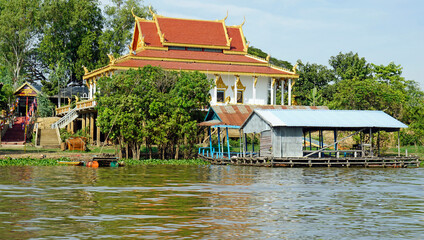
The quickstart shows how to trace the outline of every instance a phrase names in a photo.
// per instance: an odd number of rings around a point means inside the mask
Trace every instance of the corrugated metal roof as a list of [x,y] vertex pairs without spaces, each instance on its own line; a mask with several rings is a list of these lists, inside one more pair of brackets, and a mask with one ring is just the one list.
[[328,107],[324,106],[294,106],[272,105],[252,105],[232,104],[227,105],[215,105],[211,107],[204,121],[208,121],[213,120],[214,114],[218,115],[222,125],[226,125],[241,126],[250,115],[255,109],[280,109],[278,110],[291,109],[318,110],[324,110],[328,111]]
[[387,114],[382,111],[352,110],[316,110],[312,111],[308,110],[292,110],[288,111],[274,110],[266,110],[258,109],[254,111],[257,114],[272,127],[281,126],[293,127],[330,128],[371,128],[392,129],[407,128],[408,126]]

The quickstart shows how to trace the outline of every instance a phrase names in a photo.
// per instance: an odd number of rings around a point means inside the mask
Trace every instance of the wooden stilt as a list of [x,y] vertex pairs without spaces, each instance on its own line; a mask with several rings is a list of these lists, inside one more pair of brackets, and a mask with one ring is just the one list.
[[217,131],[218,129],[218,153],[217,158],[220,158],[222,156],[221,153],[221,138],[220,133],[220,129],[218,126]]

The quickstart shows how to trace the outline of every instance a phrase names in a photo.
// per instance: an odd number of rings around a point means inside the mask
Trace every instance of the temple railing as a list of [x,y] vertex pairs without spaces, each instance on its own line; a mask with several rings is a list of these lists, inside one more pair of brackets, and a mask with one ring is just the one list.
[[68,105],[58,108],[56,108],[56,115],[65,115],[72,110],[75,109],[76,111],[90,108],[94,108],[96,106],[96,102],[95,99],[88,99],[90,100],[86,100],[78,102],[77,101],[75,108],[71,109],[71,107],[72,106]]

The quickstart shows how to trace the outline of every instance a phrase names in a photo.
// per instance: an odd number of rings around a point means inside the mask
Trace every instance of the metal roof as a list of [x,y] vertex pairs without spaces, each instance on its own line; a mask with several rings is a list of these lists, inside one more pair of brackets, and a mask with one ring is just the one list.
[[281,126],[292,127],[315,128],[328,129],[346,129],[377,128],[388,131],[393,131],[402,128],[407,128],[408,126],[387,114],[382,111],[354,110],[290,110],[286,111],[278,110],[267,110],[255,109],[251,116],[246,120],[242,126],[242,129],[249,120],[253,114],[256,114],[270,126],[273,127]]
[[241,126],[245,121],[251,114],[255,109],[276,109],[280,110],[297,109],[307,109],[315,111],[319,109],[328,111],[328,107],[324,106],[296,106],[274,105],[255,105],[234,104],[230,104],[226,105],[217,105],[211,106],[203,122],[198,125],[203,126],[226,125]]

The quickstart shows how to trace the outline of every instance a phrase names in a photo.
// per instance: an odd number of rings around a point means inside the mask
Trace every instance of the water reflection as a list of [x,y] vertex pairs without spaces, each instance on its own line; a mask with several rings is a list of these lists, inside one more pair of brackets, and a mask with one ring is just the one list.
[[223,239],[233,238],[286,239],[314,239],[318,238],[327,239],[400,239],[423,238],[424,180],[422,169],[375,169],[295,168],[291,169],[224,166],[142,166],[129,168],[105,168],[95,169],[79,167],[0,167],[0,237],[7,239],[48,238],[168,238]]

